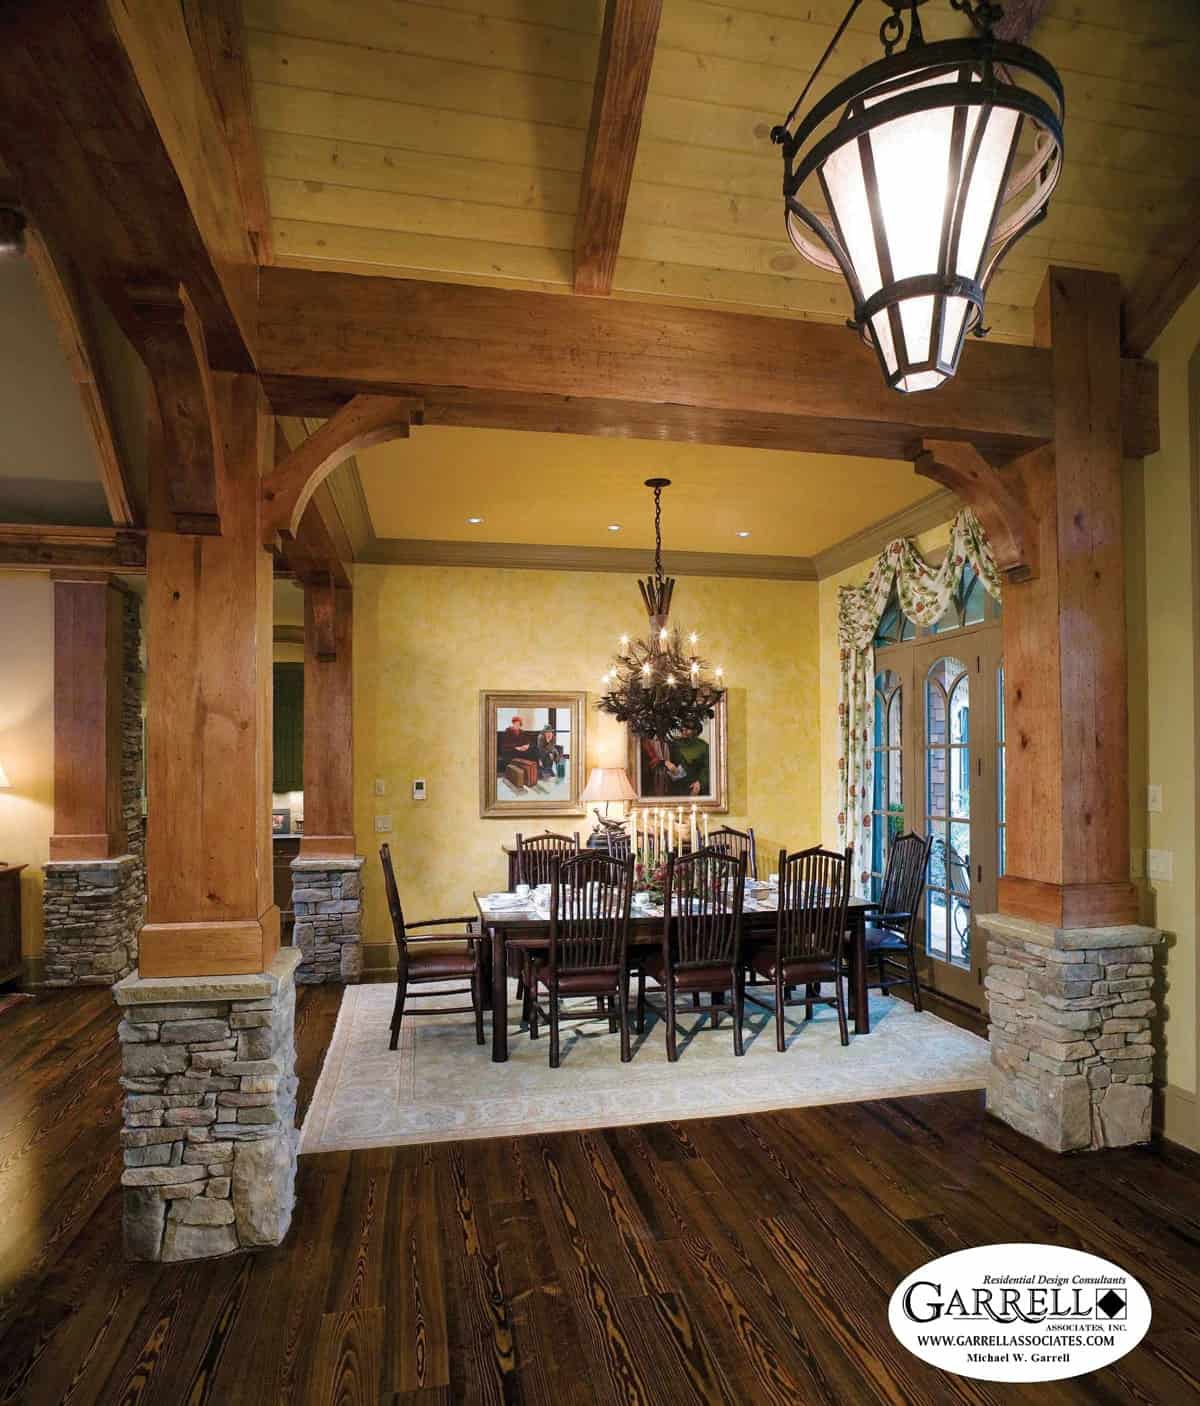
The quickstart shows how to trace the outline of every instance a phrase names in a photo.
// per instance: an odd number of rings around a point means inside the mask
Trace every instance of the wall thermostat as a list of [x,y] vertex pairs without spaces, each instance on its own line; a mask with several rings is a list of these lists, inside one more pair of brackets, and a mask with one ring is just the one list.
[[422,801],[426,799],[426,781],[423,779],[415,779],[412,783],[412,799]]

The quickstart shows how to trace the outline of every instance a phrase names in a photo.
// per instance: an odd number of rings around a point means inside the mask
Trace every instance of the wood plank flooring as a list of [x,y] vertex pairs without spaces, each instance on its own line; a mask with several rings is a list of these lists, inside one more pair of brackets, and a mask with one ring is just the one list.
[[[0,1017],[0,1403],[161,1403],[165,1406],[306,1406],[310,1403],[648,1403],[689,1401],[811,1403],[1164,1403],[1200,1400],[1200,1159],[1173,1147],[1058,1159],[983,1116],[981,1094],[962,1094],[547,1136],[303,1157],[293,1229],[282,1249],[189,1266],[133,1266],[121,1260],[116,1015],[106,990],[42,995]],[[1092,1251],[1130,1267],[1151,1292],[1155,1319],[1146,1341],[1128,1357],[1088,1379],[1023,1388],[955,1380],[921,1363],[897,1344],[887,1326],[886,1303],[897,1280],[934,1255],[978,1243],[1039,1238]],[[308,1101],[337,1015],[339,988],[302,988],[297,1013],[301,1107]]]

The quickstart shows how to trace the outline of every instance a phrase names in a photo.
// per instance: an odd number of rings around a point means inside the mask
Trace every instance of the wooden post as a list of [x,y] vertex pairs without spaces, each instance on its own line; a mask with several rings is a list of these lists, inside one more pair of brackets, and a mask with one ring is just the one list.
[[1005,588],[1004,631],[1007,749],[1007,871],[998,884],[1000,912],[1060,927],[1093,927],[1137,923],[1138,903],[1130,877],[1126,652],[1122,533],[1120,379],[1120,283],[1113,275],[1051,267],[1037,305],[1038,340],[1052,350],[1054,444],[1031,452],[1011,468],[1023,479],[1026,501],[1037,524],[1039,577]]
[[123,625],[121,589],[106,574],[54,572],[54,831],[48,844],[51,861],[95,860],[121,856],[129,849],[122,811],[121,780],[122,641]]
[[304,799],[305,827],[300,849],[301,858],[354,856],[352,708],[352,591],[311,580],[304,585],[305,613],[304,705]]
[[273,425],[253,376],[213,376],[213,408],[224,451],[216,477],[221,536],[190,536],[177,533],[167,507],[166,480],[173,467],[152,456],[152,513],[147,547],[148,921],[141,934],[139,969],[142,977],[262,973],[279,947],[279,912],[273,901],[270,841],[272,702],[272,564],[261,544],[258,517],[260,476],[272,463]]

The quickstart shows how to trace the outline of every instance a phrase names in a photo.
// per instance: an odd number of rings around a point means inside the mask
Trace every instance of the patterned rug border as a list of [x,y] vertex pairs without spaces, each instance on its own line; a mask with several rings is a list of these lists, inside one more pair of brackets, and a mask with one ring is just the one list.
[[[300,1156],[447,1142],[530,1136],[570,1131],[643,1125],[652,1122],[679,1122],[702,1118],[730,1117],[753,1113],[967,1091],[986,1088],[986,1077],[964,1077],[889,1083],[886,1088],[857,1091],[820,1090],[808,1098],[794,1088],[778,1098],[747,1096],[739,1099],[737,1107],[711,1107],[704,1109],[655,1110],[646,1115],[632,1109],[627,1116],[614,1109],[592,1117],[578,1113],[558,1118],[539,1117],[534,1128],[526,1121],[422,1130],[416,1135],[381,1134],[369,1137],[334,1137],[326,1142],[324,1134],[333,1108],[342,1070],[351,1046],[350,1032],[361,996],[369,985],[346,987],[330,1043],[298,1140]],[[986,1048],[988,1042],[929,1012],[921,1012],[922,1018],[954,1030]],[[410,1059],[405,1090],[411,1098],[414,1069]],[[490,1050],[486,1045],[480,1053],[490,1060]]]

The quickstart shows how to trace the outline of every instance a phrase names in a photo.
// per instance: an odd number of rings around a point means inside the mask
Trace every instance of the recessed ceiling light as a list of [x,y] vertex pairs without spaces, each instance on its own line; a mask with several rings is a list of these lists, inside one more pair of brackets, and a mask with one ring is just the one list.
[[617,523],[611,523],[607,525],[607,530],[611,532],[619,532],[621,529],[621,524]]
[[484,522],[484,518],[477,516],[469,516],[466,520],[469,525],[479,525]]
[[740,530],[735,533],[740,538],[748,538],[752,533],[748,530]]

